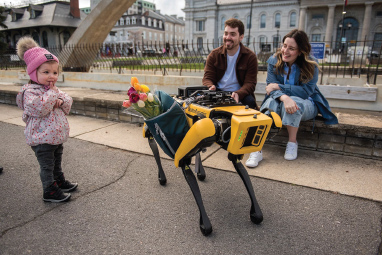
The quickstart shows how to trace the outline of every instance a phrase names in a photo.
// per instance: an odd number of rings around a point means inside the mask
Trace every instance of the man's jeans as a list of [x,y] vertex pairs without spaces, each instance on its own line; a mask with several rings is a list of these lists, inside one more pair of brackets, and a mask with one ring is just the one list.
[[294,114],[290,114],[286,112],[283,102],[277,99],[269,98],[262,104],[260,111],[266,108],[270,109],[279,114],[282,120],[282,124],[285,125],[295,127],[299,127],[300,122],[303,121],[312,119],[316,117],[318,113],[317,107],[311,100],[307,99],[305,100],[294,96],[290,96],[296,103],[299,109]]
[[62,144],[57,145],[43,144],[31,147],[33,151],[34,151],[40,166],[40,177],[42,184],[44,190],[51,185],[54,181],[54,179],[61,175],[62,171],[61,164],[62,160],[63,148]]
[[256,105],[255,99],[252,95],[248,95],[246,96],[240,101],[243,105],[247,105],[251,108],[257,110]]

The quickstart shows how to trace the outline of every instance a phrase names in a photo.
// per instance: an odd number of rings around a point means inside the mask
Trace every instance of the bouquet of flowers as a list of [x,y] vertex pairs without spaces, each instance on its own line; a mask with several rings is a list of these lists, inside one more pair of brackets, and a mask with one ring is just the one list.
[[139,84],[137,77],[131,77],[131,83],[132,87],[128,90],[127,94],[129,98],[123,101],[123,107],[127,108],[132,107],[146,119],[150,119],[159,115],[163,112],[161,104],[158,98],[154,94],[150,93],[149,87],[143,84]]

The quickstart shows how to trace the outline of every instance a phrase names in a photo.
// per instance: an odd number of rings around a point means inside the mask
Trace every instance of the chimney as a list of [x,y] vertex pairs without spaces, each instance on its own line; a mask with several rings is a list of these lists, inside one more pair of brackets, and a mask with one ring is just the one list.
[[80,18],[80,17],[79,0],[70,0],[70,14],[75,18]]

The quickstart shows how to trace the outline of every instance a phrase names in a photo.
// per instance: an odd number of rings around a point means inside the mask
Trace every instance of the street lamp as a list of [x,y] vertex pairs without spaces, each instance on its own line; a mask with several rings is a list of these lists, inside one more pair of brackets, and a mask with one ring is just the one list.
[[250,11],[249,29],[247,42],[247,46],[249,47],[250,41],[250,35],[252,24],[252,12],[253,4],[253,0],[251,0]]

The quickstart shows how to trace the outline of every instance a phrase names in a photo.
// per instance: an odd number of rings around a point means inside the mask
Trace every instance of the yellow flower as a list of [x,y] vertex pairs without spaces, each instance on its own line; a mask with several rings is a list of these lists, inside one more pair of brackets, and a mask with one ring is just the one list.
[[140,84],[141,91],[145,93],[149,92],[150,91],[149,87],[143,84],[141,86]]

